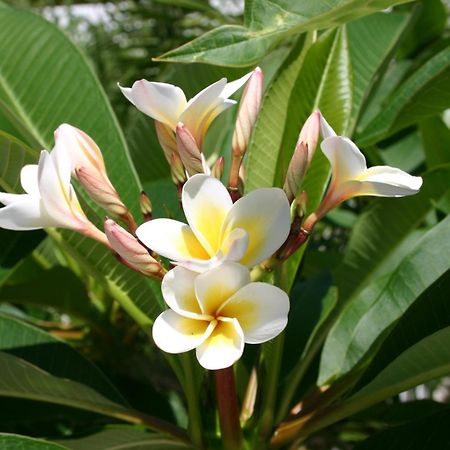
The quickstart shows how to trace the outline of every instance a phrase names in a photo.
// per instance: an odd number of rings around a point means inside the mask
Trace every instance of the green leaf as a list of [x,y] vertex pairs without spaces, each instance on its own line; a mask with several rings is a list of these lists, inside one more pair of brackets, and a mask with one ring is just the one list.
[[388,333],[405,312],[429,286],[450,269],[450,262],[448,255],[450,248],[450,215],[424,235],[416,244],[393,272],[378,279],[358,294],[344,309],[327,337],[322,354],[318,382],[321,386],[347,373],[359,363],[361,359],[380,345],[386,337]]
[[62,341],[39,329],[18,320],[0,314],[0,350],[21,358],[31,364],[62,379],[68,379],[87,386],[92,390],[94,389],[115,402],[126,404],[123,398],[99,369],[78,353],[71,347]]
[[[41,147],[51,148],[53,144],[53,132],[60,123],[67,122],[79,127],[92,136],[102,149],[110,178],[124,201],[135,215],[139,214],[138,199],[141,188],[129,157],[127,148],[120,128],[102,89],[90,66],[77,48],[55,27],[36,15],[3,7],[0,14],[0,95],[19,118]],[[87,271],[95,275],[112,296],[144,327],[151,323],[149,316],[154,316],[159,310],[154,292],[158,290],[158,285],[120,265],[109,252],[99,245],[74,233],[66,231],[53,231],[52,235],[69,254]],[[89,216],[101,228],[105,212],[94,205],[85,194],[81,191]],[[6,156],[18,166],[25,152],[23,145],[16,145],[17,156]],[[9,188],[16,187],[19,169],[8,169]]]
[[187,445],[180,443],[160,434],[148,433],[135,429],[127,427],[109,427],[101,431],[78,439],[73,438],[58,441],[70,450],[175,450],[192,449]]
[[265,56],[280,40],[288,35],[332,27],[348,22],[395,4],[404,3],[406,0],[358,0],[350,2],[346,0],[317,0],[313,2],[292,2],[285,0],[252,0],[246,2],[243,26],[237,25],[225,25],[208,32],[188,43],[161,56],[156,60],[176,62],[200,62],[219,65],[232,66],[246,66],[255,64]]
[[405,351],[391,363],[371,382],[348,399],[342,406],[346,403],[359,404],[358,408],[367,407],[407,390],[418,385],[437,378],[448,375],[450,368],[450,326],[443,329],[426,337]]
[[0,433],[0,448],[11,450],[67,450],[68,448],[56,443],[49,442],[39,439],[14,434],[10,434]]
[[377,433],[362,443],[353,448],[356,450],[377,450],[381,449],[388,450],[396,450],[400,448],[411,450],[419,450],[442,449],[447,448],[450,441],[450,433],[448,428],[448,424],[450,419],[450,408],[446,409],[419,419],[414,420],[406,424],[400,426],[389,428]]
[[337,269],[335,273],[339,289],[340,301],[341,303],[357,292],[379,275],[387,270],[382,267],[389,258],[402,244],[409,234],[419,226],[434,207],[434,203],[446,195],[449,191],[448,180],[450,176],[450,168],[443,167],[432,171],[424,175],[424,183],[420,193],[414,196],[397,199],[377,199],[372,201],[360,216],[355,224],[341,264]]
[[392,93],[390,100],[380,113],[366,127],[357,137],[358,143],[362,146],[368,145],[388,136],[401,129],[441,112],[450,106],[450,47],[448,46],[428,60]]
[[361,387],[365,385],[387,366],[391,362],[402,353],[422,339],[441,329],[450,326],[450,305],[448,301],[450,297],[450,272],[447,272],[441,277],[417,299],[401,318],[398,323],[383,344],[368,368],[364,373],[363,377],[358,383]]
[[433,167],[441,164],[450,163],[450,130],[440,117],[434,117],[420,123],[420,133],[428,167]]

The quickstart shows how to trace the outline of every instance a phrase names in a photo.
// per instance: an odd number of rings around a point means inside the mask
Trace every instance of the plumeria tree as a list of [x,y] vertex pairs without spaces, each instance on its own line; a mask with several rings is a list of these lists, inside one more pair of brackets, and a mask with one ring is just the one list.
[[[292,2],[258,0],[246,2],[242,24],[224,24],[155,59],[181,64],[159,80],[138,79],[128,87],[119,79],[117,88],[130,103],[130,118],[122,128],[84,54],[56,28],[37,15],[0,4],[0,187],[0,237],[4,249],[0,274],[0,395],[5,406],[0,414],[0,449],[63,449],[315,449],[444,448],[448,445],[446,377],[449,373],[450,224],[448,202],[450,166],[450,134],[446,112],[449,107],[449,47],[445,35],[447,10],[440,0],[413,2],[387,0]],[[430,392],[426,401],[415,398],[417,385]]]

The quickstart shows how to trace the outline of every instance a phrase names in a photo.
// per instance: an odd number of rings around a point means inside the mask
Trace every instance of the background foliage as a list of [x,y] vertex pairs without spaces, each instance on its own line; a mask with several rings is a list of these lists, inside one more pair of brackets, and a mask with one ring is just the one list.
[[[51,148],[53,130],[64,121],[88,131],[102,148],[110,176],[128,207],[138,216],[138,194],[143,189],[152,197],[155,217],[179,215],[178,202],[151,120],[130,107],[115,84],[127,86],[141,77],[181,85],[189,97],[222,76],[236,78],[258,63],[266,75],[262,108],[246,158],[246,190],[282,184],[301,124],[318,107],[337,132],[352,137],[364,152],[370,165],[390,164],[425,178],[419,195],[401,199],[359,199],[350,201],[323,219],[309,243],[288,264],[292,309],[286,334],[279,383],[272,378],[273,344],[263,346],[261,364],[255,364],[259,355],[250,348],[237,368],[240,394],[243,398],[251,369],[256,365],[261,388],[246,432],[256,448],[262,448],[260,431],[268,420],[273,447],[295,441],[293,448],[323,449],[450,448],[449,416],[450,280],[450,56],[447,3],[440,0],[404,1],[374,0],[295,2],[280,0],[248,0],[242,10],[237,2],[216,2],[220,9],[203,0],[145,0],[89,5],[90,16],[79,16],[80,3],[40,1],[0,2],[0,188],[13,193],[19,189],[19,167],[36,160],[40,148]],[[186,429],[189,415],[183,389],[194,379],[194,393],[205,412],[204,429],[215,430],[214,401],[207,374],[190,364],[190,359],[164,359],[149,339],[150,324],[163,307],[158,285],[122,267],[106,250],[73,233],[54,230],[20,233],[0,230],[0,447],[11,449],[182,449],[190,446],[146,429],[152,414]],[[330,178],[328,163],[318,150],[302,188],[308,193],[308,210],[315,210]],[[211,128],[204,148],[210,158],[228,154],[236,111],[227,111]],[[100,224],[105,213],[85,197],[81,198],[93,221]],[[205,433],[205,438],[213,443],[218,436]],[[102,20],[92,20],[93,10]]]

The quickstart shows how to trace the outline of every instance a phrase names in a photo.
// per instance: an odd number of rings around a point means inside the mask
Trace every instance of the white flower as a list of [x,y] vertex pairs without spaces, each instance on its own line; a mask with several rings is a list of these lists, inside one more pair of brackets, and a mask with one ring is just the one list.
[[329,135],[321,144],[321,149],[331,164],[332,178],[326,195],[316,215],[320,217],[343,201],[356,196],[372,196],[401,197],[416,194],[422,185],[422,178],[410,175],[399,169],[388,166],[375,166],[367,169],[365,157],[351,140],[345,137]]
[[29,230],[47,227],[60,227],[78,230],[82,230],[91,225],[80,206],[75,192],[70,183],[71,169],[70,162],[62,151],[49,153],[43,149],[41,153],[38,165],[27,165],[22,168],[21,175],[21,183],[26,194],[14,194],[0,193],[0,202],[7,206],[0,210],[0,227],[15,230]]
[[141,111],[174,131],[180,121],[188,128],[200,147],[204,136],[209,126],[218,115],[236,103],[228,98],[246,83],[252,73],[250,73],[237,80],[227,83],[227,78],[223,78],[204,89],[188,101],[182,89],[170,84],[158,82],[150,82],[144,79],[135,82],[131,88],[119,86],[125,97]]
[[182,353],[196,348],[197,361],[206,369],[215,370],[229,367],[241,357],[245,343],[256,344],[268,341],[278,335],[286,327],[289,308],[289,299],[285,292],[275,286],[259,282],[251,283],[248,270],[239,264],[227,262],[207,272],[198,275],[182,267],[177,267],[167,273],[162,282],[162,292],[167,305],[171,308],[162,313],[156,320],[153,326],[153,338],[157,346],[167,353]]
[[285,193],[280,188],[262,188],[251,192],[233,204],[227,189],[220,181],[213,177],[202,174],[195,174],[185,183],[182,193],[182,206],[189,225],[170,219],[155,219],[140,226],[136,232],[139,239],[148,247],[158,253],[192,270],[200,272],[207,270],[225,260],[237,261],[248,267],[256,265],[272,255],[286,241],[290,228],[290,208]]

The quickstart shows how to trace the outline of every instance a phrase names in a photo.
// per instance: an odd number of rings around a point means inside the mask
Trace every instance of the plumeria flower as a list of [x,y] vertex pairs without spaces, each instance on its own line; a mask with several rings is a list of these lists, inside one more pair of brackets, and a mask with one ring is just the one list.
[[234,203],[224,185],[214,177],[196,173],[185,183],[182,192],[182,206],[189,225],[170,219],[156,219],[139,226],[135,234],[145,245],[159,254],[194,271],[203,272],[226,260],[237,261],[246,266],[251,267],[263,261],[274,253],[287,238],[290,227],[290,208],[285,193],[280,188],[262,188],[251,192]]
[[38,165],[27,165],[22,168],[20,178],[25,194],[18,194],[0,193],[0,202],[6,206],[0,210],[0,227],[13,230],[31,230],[49,227],[59,227],[72,229],[98,240],[108,245],[105,235],[88,220],[79,203],[75,191],[70,183],[71,171],[71,165],[66,153],[56,149],[50,153],[43,149],[41,153]]
[[266,283],[258,282],[251,283],[248,269],[234,262],[227,262],[209,271],[199,275],[181,267],[177,267],[167,273],[162,282],[163,297],[170,308],[161,314],[154,323],[152,334],[156,345],[164,351],[170,353],[180,353],[195,349],[198,361],[205,369],[214,370],[230,367],[243,355],[244,343],[254,344],[263,343],[277,336],[286,327],[289,308],[289,297],[279,288]]
[[[171,84],[156,82],[151,82],[144,79],[135,82],[131,88],[119,86],[125,97],[141,111],[173,131],[179,122],[183,123],[195,138],[200,148],[207,129],[218,115],[237,102],[228,98],[246,83],[252,74],[250,73],[228,84],[227,79],[223,78],[204,89],[188,101],[182,89]],[[160,129],[158,134],[164,134],[164,130]]]
[[358,196],[364,196],[401,197],[416,194],[422,185],[422,178],[410,175],[402,170],[388,166],[375,166],[367,169],[365,157],[354,143],[346,137],[329,135],[321,144],[321,149],[331,164],[332,176],[327,193],[320,207],[315,213],[315,220],[323,216],[330,210],[347,199]]

